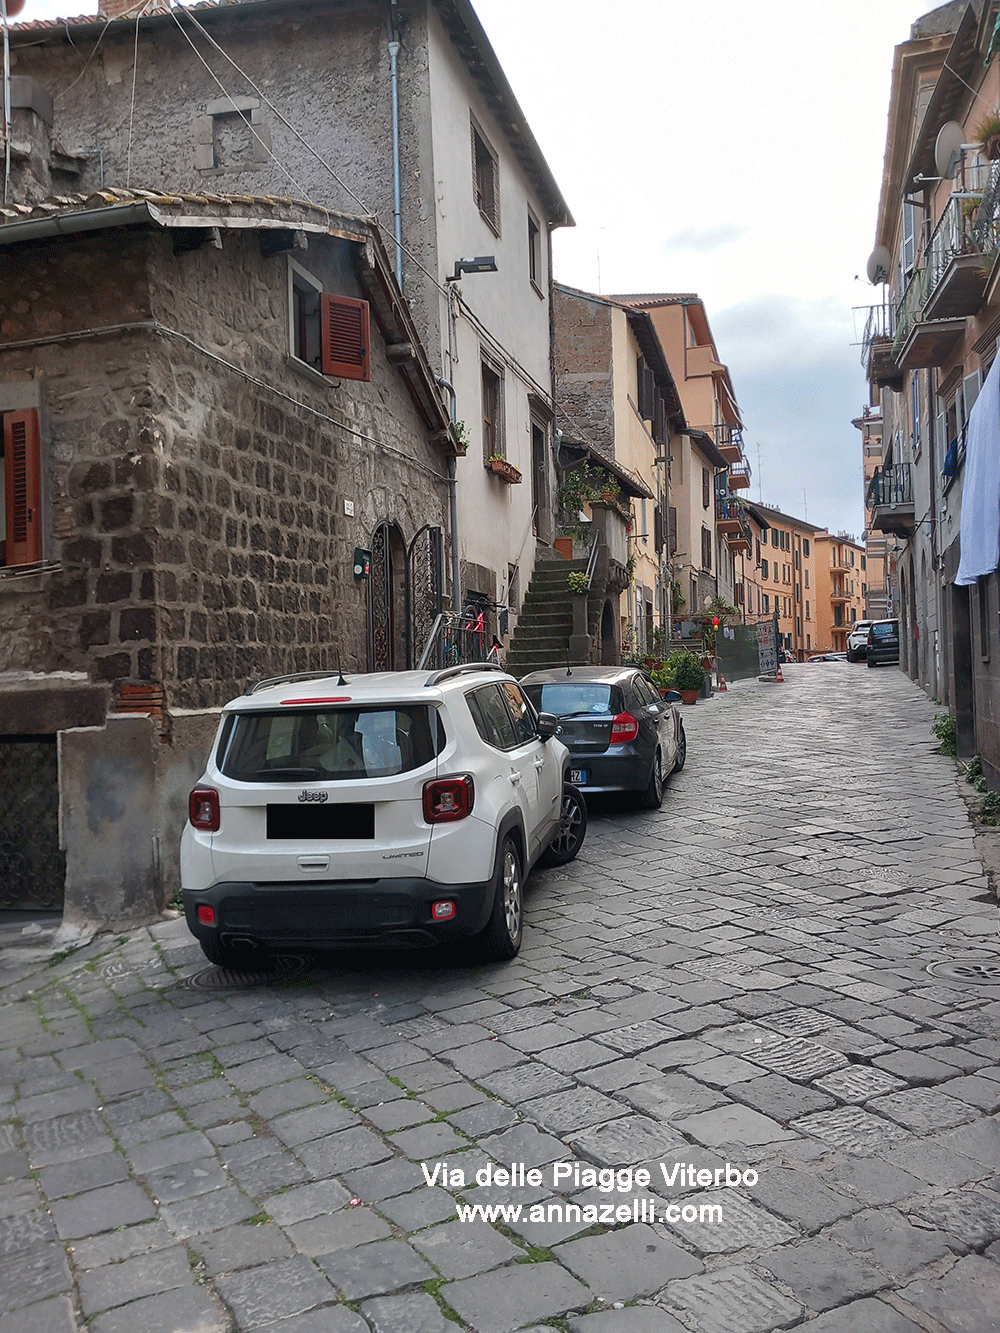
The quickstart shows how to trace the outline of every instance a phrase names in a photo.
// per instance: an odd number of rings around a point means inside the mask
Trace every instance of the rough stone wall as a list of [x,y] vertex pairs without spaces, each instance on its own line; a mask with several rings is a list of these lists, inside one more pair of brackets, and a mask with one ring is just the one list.
[[[194,14],[245,76],[239,74],[181,14],[152,17],[139,25],[138,62],[134,61],[136,26],[126,22],[86,37],[76,31],[71,47],[60,32],[40,44],[37,33],[13,38],[12,72],[30,75],[57,99],[54,135],[70,153],[88,154],[89,168],[76,188],[125,187],[299,198],[353,214],[378,214],[387,246],[392,246],[393,208],[391,98],[386,5],[379,0],[352,0],[351,4],[249,11],[237,6]],[[430,143],[425,0],[408,0],[403,6],[399,68],[405,289],[433,365],[439,364],[440,333],[437,295],[422,269],[436,275],[434,174]],[[241,116],[208,113],[225,96],[258,102]],[[214,76],[191,47],[185,31],[205,56]]]
[[[425,521],[447,527],[446,469],[372,326],[372,382],[330,381],[288,366],[288,269],[284,256],[262,259],[254,232],[225,232],[221,252],[210,247],[174,257],[168,233],[126,229],[22,249],[12,281],[0,297],[0,324],[10,340],[153,318],[203,348],[149,329],[0,354],[0,379],[40,376],[42,442],[52,520],[44,553],[62,569],[33,578],[33,590],[14,593],[0,583],[0,669],[85,670],[98,681],[163,681],[167,707],[215,707],[244,689],[249,678],[331,667],[364,668],[366,661],[366,587],[353,581],[353,548],[368,545],[377,520],[394,520],[407,541]],[[321,237],[301,258],[326,290],[337,291],[349,243]],[[216,358],[240,367],[273,388],[260,387]],[[346,517],[344,500],[354,500],[355,517]]]
[[614,458],[614,431],[612,309],[607,306],[570,295],[558,289],[553,290],[554,352],[557,402],[561,411],[596,445],[604,450],[609,458]]

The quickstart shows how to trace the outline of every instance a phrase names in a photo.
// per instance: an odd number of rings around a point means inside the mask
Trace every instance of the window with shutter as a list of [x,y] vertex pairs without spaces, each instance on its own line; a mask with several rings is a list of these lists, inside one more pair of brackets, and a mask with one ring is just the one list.
[[709,470],[703,467],[702,472],[702,498],[703,508],[709,508],[711,500],[711,483]]
[[472,130],[472,143],[474,178],[474,193],[476,202],[481,214],[495,232],[499,235],[500,227],[498,164],[497,157],[473,123]]
[[660,553],[664,545],[663,516],[660,505],[654,506],[654,548],[657,554]]
[[501,376],[483,360],[481,367],[484,457],[487,462],[492,457],[506,457],[502,409],[503,404]]
[[9,566],[37,563],[41,558],[41,505],[40,438],[37,413],[34,408],[5,414],[3,420],[3,472],[5,529],[3,547],[4,565]]
[[672,557],[677,551],[677,508],[674,506],[668,506],[668,552]]
[[322,373],[328,376],[370,381],[369,310],[368,302],[347,297],[323,294],[321,298],[321,335]]

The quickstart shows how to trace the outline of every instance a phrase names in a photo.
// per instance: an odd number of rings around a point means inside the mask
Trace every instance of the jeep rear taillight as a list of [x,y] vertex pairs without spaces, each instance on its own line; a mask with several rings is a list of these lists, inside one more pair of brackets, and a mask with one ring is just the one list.
[[194,788],[189,795],[189,821],[193,827],[202,831],[218,832],[220,825],[220,808],[218,791],[208,788]]
[[430,823],[453,822],[465,818],[471,813],[474,803],[474,783],[471,775],[463,775],[456,777],[430,781],[423,785],[423,811],[425,822]]
[[624,743],[634,740],[638,733],[639,725],[637,720],[628,712],[622,712],[613,718],[610,739],[610,744]]

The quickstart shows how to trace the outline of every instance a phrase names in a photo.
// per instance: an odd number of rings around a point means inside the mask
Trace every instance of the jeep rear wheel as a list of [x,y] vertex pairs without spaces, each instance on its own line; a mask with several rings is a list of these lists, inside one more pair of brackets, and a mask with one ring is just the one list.
[[489,956],[499,959],[511,959],[519,953],[523,932],[523,872],[520,852],[514,837],[508,834],[503,840],[498,861],[493,906],[489,922],[481,934],[481,941]]

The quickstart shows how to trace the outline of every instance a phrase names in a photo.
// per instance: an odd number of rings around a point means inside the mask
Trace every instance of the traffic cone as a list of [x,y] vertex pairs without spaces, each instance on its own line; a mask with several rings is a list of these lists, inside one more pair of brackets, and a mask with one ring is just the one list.
[[782,672],[780,660],[777,665],[777,671],[775,679],[775,683],[785,683]]
[[728,687],[725,679],[724,672],[720,670],[720,681],[717,687],[717,692],[728,692]]

